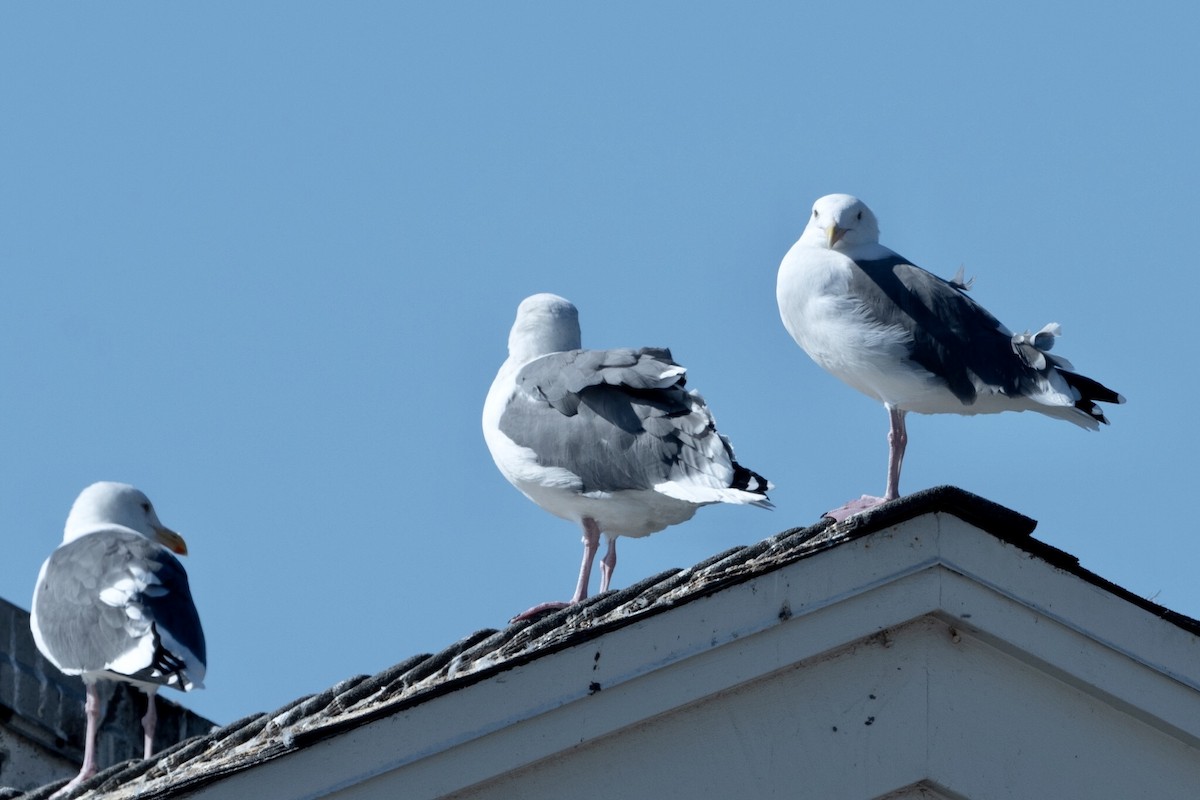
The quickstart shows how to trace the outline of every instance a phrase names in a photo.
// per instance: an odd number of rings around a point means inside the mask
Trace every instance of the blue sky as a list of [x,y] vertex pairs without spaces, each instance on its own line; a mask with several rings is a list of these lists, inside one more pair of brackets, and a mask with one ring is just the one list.
[[1079,557],[1086,568],[1183,613],[1200,617],[1194,496],[1196,453],[1195,265],[1185,258],[1199,214],[1196,7],[1095,4],[1089,14],[1048,4],[805,4],[400,4],[380,3],[4,4],[0,9],[0,501],[3,518],[0,596],[27,607],[39,564],[57,543],[74,495],[98,478],[136,483],[192,547],[186,563],[209,639],[208,689],[178,700],[222,723],[443,646],[538,602],[569,597],[579,561],[579,531],[535,507],[502,479],[485,449],[478,419],[519,300],[536,291],[558,292],[579,306],[585,346],[670,346],[746,464],[774,480],[776,511],[709,507],[685,524],[621,546],[616,587],[801,524],[854,496],[884,489],[887,418],[883,408],[818,369],[784,332],[774,303],[775,270],[820,194],[858,194],[880,217],[884,243],[943,277],[964,266],[977,299],[1015,330],[1063,324],[1058,351],[1130,399],[1096,435],[1036,414],[911,418],[902,492],[953,483],[1039,519],[1036,536]]

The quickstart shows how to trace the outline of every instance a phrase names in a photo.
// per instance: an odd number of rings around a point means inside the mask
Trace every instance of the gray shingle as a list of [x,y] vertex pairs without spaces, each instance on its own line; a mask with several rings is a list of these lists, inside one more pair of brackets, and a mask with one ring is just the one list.
[[[1189,631],[1200,634],[1200,623],[1140,598],[1081,568],[1074,557],[1032,538],[1035,520],[954,487],[938,487],[901,498],[837,525],[826,519],[811,527],[786,530],[751,546],[733,548],[686,569],[665,571],[622,590],[608,592],[534,620],[518,622],[502,630],[481,630],[434,654],[416,655],[371,677],[356,676],[318,694],[298,699],[272,714],[253,715],[201,737],[190,739],[147,760],[116,765],[86,782],[74,796],[161,798],[177,797],[194,788],[380,718],[644,618],[710,594],[729,584],[742,582],[887,527],[932,512],[949,513],[1117,595]],[[53,786],[23,795],[23,800],[36,800],[48,795]]]

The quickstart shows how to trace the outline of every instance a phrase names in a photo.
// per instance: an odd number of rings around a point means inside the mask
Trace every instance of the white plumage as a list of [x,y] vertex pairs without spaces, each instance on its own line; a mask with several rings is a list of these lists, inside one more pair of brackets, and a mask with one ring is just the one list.
[[966,294],[968,287],[960,275],[950,282],[926,272],[880,244],[877,218],[861,200],[846,194],[832,194],[817,200],[802,236],[784,257],[778,273],[777,296],[782,322],[795,340],[818,364],[853,387],[885,404],[890,416],[888,480],[884,498],[865,496],[829,513],[836,520],[899,496],[899,478],[907,437],[904,417],[907,412],[972,414],[1032,410],[1094,430],[1108,421],[1096,402],[1124,403],[1121,395],[1076,372],[1066,359],[1049,354],[1061,329],[1054,322],[1035,333],[1014,334]]
[[[548,512],[580,525],[584,532],[584,557],[572,603],[587,597],[590,570],[602,531],[610,541],[602,563],[601,591],[607,590],[616,561],[617,536],[641,537],[691,518],[700,506],[720,502],[770,507],[764,493],[771,487],[763,477],[737,464],[728,440],[717,432],[713,418],[701,396],[684,388],[685,369],[672,360],[669,351],[654,348],[605,350],[582,350],[577,309],[564,298],[540,293],[521,302],[509,338],[509,356],[500,369],[486,398],[482,421],[485,440],[500,472],[517,488]],[[565,604],[553,603],[533,608],[525,614]]]
[[96,772],[95,739],[100,708],[95,682],[104,679],[126,681],[143,689],[149,698],[143,724],[145,736],[144,753],[147,758],[152,754],[156,719],[155,693],[162,684],[185,690],[201,688],[205,671],[206,644],[185,571],[172,553],[187,554],[183,538],[162,524],[148,498],[136,488],[122,483],[100,482],[85,488],[72,506],[64,530],[63,542],[42,565],[32,600],[31,627],[37,647],[48,660],[66,674],[81,676],[85,684],[87,726],[84,759],[79,775],[61,791],[70,789]]

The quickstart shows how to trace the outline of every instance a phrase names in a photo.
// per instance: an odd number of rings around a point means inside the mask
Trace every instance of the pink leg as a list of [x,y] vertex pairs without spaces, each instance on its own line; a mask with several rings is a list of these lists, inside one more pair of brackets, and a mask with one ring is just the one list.
[[94,682],[88,681],[85,686],[86,691],[85,710],[86,725],[84,754],[82,766],[77,776],[50,796],[54,798],[67,793],[92,776],[97,772],[96,749],[96,738],[100,713],[98,692]]
[[142,720],[144,735],[144,758],[149,759],[153,753],[153,745],[157,719],[156,704],[156,690],[149,690],[147,693],[147,710]]
[[100,712],[98,690],[94,682],[88,682],[86,686],[85,715],[86,721],[85,748],[82,768],[77,780],[83,780],[97,772],[96,749],[96,741]]
[[899,481],[907,440],[905,417],[907,411],[888,406],[890,426],[888,435],[889,451],[887,482],[884,497],[864,495],[856,500],[849,501],[841,507],[827,512],[823,515],[839,522],[857,514],[899,497]]
[[617,562],[617,558],[616,545],[617,537],[615,536],[609,539],[606,553],[601,562],[602,579],[600,589],[601,593],[608,591],[613,573]]
[[[600,531],[596,522],[588,516],[582,520],[584,550],[576,589],[572,599],[569,603],[557,602],[546,602],[533,607],[512,618],[512,622],[528,619],[538,615],[548,610],[557,610],[587,598],[592,564],[599,546]],[[602,580],[605,585],[611,569]],[[615,549],[612,553],[612,561],[615,566]]]
[[595,521],[589,517],[585,517],[582,521],[584,533],[582,539],[584,550],[577,587],[573,597],[571,603],[579,602],[588,596],[591,569],[599,546],[600,530]]
[[907,412],[903,410],[889,407],[890,427],[888,438],[889,446],[889,456],[888,475],[884,501],[893,500],[899,498],[899,480],[907,442],[907,438],[905,418]]

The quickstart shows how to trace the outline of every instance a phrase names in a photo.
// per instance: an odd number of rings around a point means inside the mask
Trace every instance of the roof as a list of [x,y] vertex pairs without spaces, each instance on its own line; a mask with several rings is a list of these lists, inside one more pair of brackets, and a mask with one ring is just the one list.
[[[948,514],[1190,634],[1200,636],[1200,623],[1135,595],[1081,567],[1075,557],[1031,537],[1035,520],[954,487],[939,487],[910,495],[839,524],[825,520],[811,527],[790,529],[755,544],[723,552],[687,569],[667,571],[622,590],[605,593],[531,622],[520,622],[501,630],[483,629],[434,654],[419,654],[375,675],[352,677],[318,694],[302,698],[272,713],[253,715],[185,741],[146,760],[123,762],[99,773],[70,796],[162,798],[179,797],[233,775],[276,760],[371,723],[405,712],[503,673],[706,598],[728,588],[753,581],[802,560],[821,557],[826,552],[928,514]],[[59,784],[53,784],[23,795],[24,800],[47,798]],[[790,612],[786,607],[778,611],[781,619]]]

